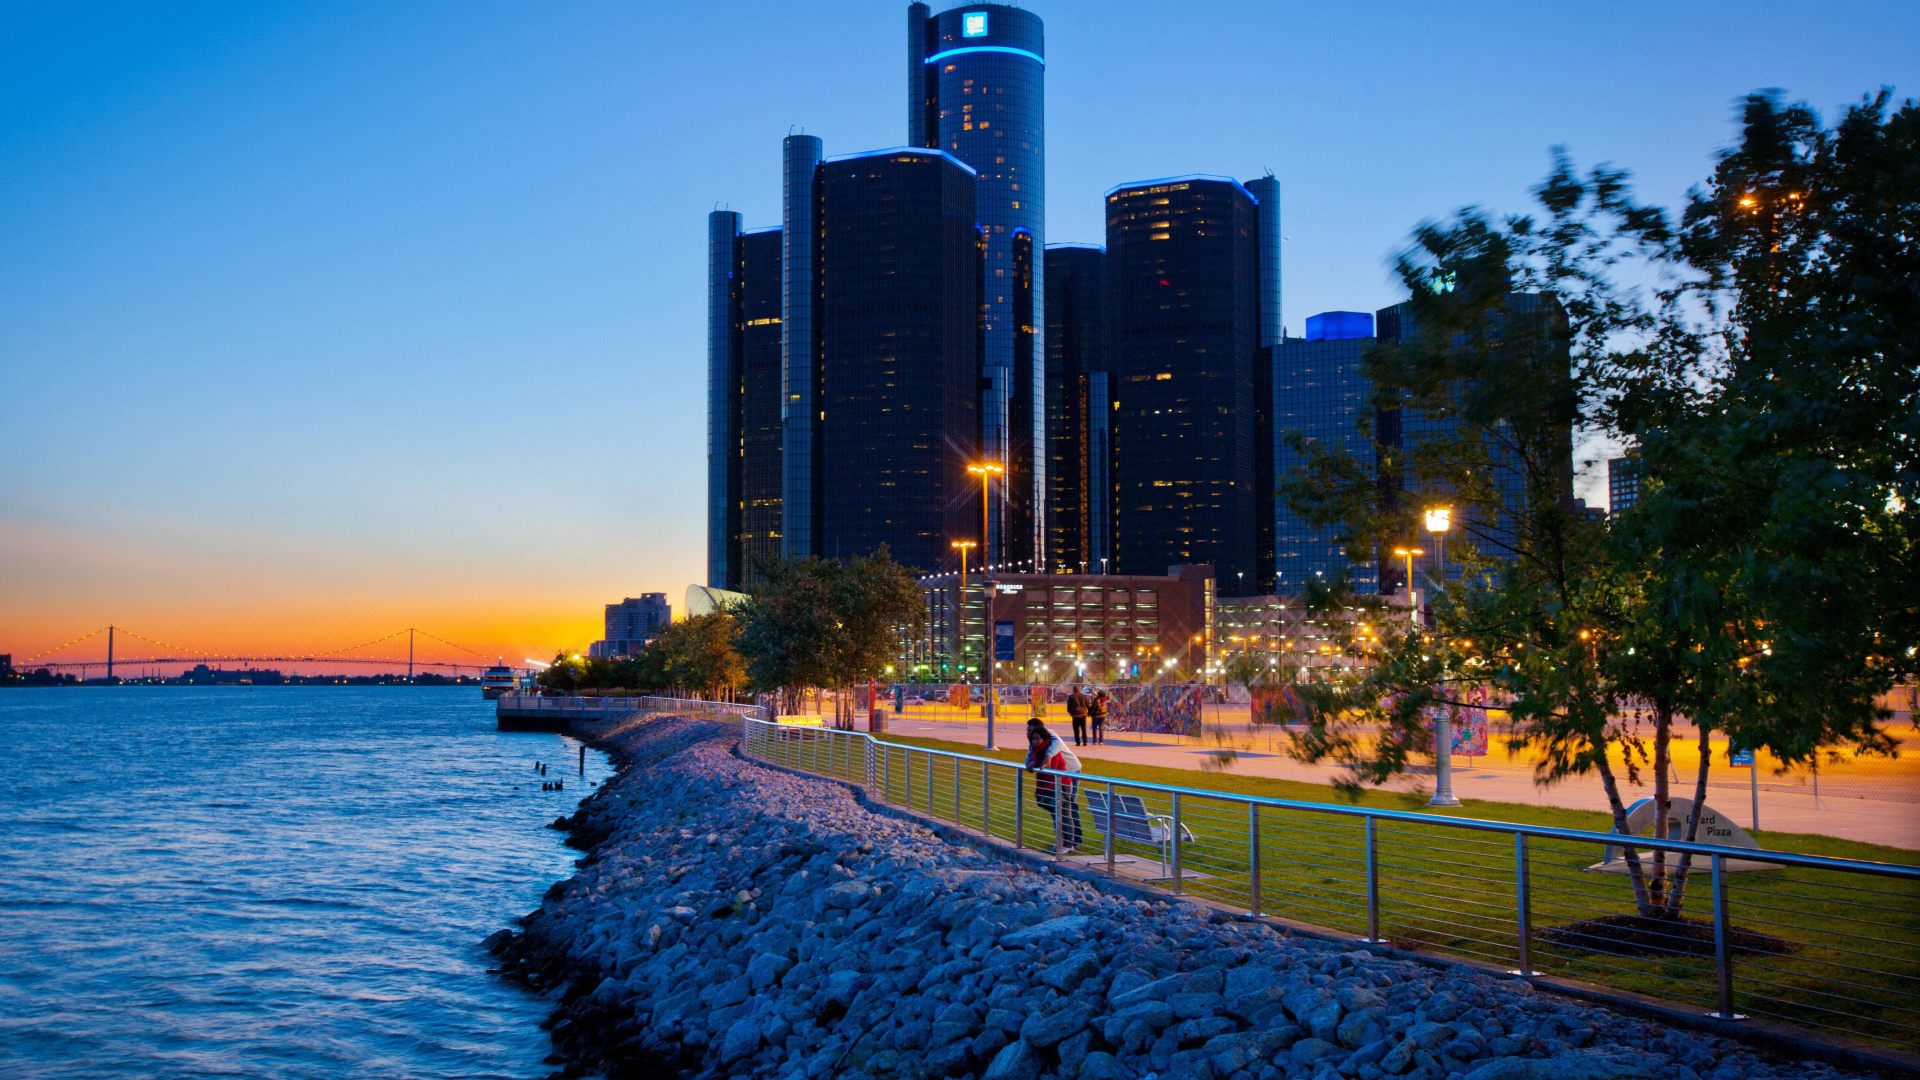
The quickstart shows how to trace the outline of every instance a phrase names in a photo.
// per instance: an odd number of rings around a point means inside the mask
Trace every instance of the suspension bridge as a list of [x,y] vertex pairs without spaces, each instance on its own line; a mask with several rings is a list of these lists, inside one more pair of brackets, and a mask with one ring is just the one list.
[[[454,672],[481,671],[501,661],[475,650],[413,626],[402,628],[365,642],[340,648],[304,654],[261,654],[209,652],[166,643],[123,627],[108,624],[28,658],[12,662],[14,670],[21,672],[44,669],[65,673],[77,671],[83,680],[91,670],[104,668],[106,678],[114,678],[116,665],[123,669],[138,668],[189,667],[204,664],[278,664],[351,665],[405,670],[410,679],[418,669]],[[427,660],[416,657],[417,639],[423,639],[472,656],[476,660]],[[406,638],[406,656],[367,656],[364,651],[382,646],[397,650],[401,637]],[[78,658],[68,651],[89,642],[104,650],[104,657]],[[135,655],[115,654],[119,638],[128,638],[140,643]]]

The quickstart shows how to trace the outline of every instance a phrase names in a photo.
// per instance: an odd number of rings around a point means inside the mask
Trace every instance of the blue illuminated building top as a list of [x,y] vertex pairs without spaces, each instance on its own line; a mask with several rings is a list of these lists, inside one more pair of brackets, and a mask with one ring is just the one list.
[[1172,185],[1193,182],[1214,182],[1231,184],[1256,205],[1260,202],[1241,182],[1231,177],[1206,174],[1188,174],[1177,176],[1121,184],[1109,189],[1103,195],[1109,200],[1119,193],[1155,186]]
[[1338,341],[1372,337],[1374,321],[1371,313],[1340,311],[1330,311],[1311,316],[1307,319],[1305,341]]
[[824,160],[835,163],[862,158],[877,157],[894,154],[907,154],[928,156],[937,155],[953,163],[970,175],[977,175],[977,171],[958,157],[943,150],[919,147],[902,146],[879,150],[832,156]]

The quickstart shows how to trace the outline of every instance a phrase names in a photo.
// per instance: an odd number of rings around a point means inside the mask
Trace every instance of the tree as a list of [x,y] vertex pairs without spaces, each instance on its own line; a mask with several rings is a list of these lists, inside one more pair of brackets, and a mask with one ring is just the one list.
[[852,725],[851,686],[880,676],[896,654],[899,628],[919,619],[925,599],[910,571],[894,562],[884,545],[875,555],[837,561],[813,557],[768,565],[763,580],[734,611],[749,682],[758,689],[782,693],[789,711],[796,705],[798,692],[810,687],[839,689],[838,723]]
[[[1415,513],[1434,501],[1454,504],[1466,538],[1448,545],[1465,571],[1457,582],[1436,581],[1429,628],[1389,619],[1375,642],[1348,626],[1340,634],[1371,663],[1357,678],[1310,689],[1320,716],[1295,745],[1300,756],[1346,761],[1356,783],[1383,781],[1428,747],[1427,716],[1460,705],[1460,689],[1487,685],[1509,696],[1516,746],[1540,747],[1540,782],[1598,773],[1622,833],[1626,816],[1615,759],[1632,782],[1641,763],[1653,765],[1657,835],[1665,835],[1671,723],[1683,715],[1700,725],[1703,752],[1694,805],[1705,797],[1708,733],[1720,729],[1795,762],[1836,741],[1882,750],[1871,701],[1897,671],[1911,671],[1913,547],[1913,374],[1911,318],[1876,321],[1872,312],[1912,285],[1913,228],[1884,220],[1863,232],[1905,238],[1852,261],[1844,299],[1831,274],[1782,269],[1776,236],[1736,218],[1764,175],[1794,174],[1783,197],[1805,235],[1786,247],[1846,251],[1847,214],[1821,228],[1802,207],[1847,202],[1814,194],[1813,172],[1781,161],[1827,162],[1835,175],[1852,168],[1808,121],[1750,101],[1745,143],[1724,158],[1712,191],[1696,195],[1681,236],[1656,211],[1631,202],[1621,173],[1602,169],[1578,178],[1563,159],[1536,192],[1545,216],[1494,222],[1469,209],[1445,225],[1422,225],[1399,266],[1416,332],[1368,355],[1376,415],[1409,412],[1425,422],[1367,464],[1298,441],[1309,462],[1282,491],[1310,519],[1341,526],[1356,558],[1413,541]],[[1588,521],[1570,503],[1571,431],[1612,430],[1636,448],[1643,482],[1639,505],[1608,526]],[[1880,180],[1826,179],[1828,189],[1880,191],[1883,211],[1913,214],[1912,107],[1895,133],[1873,104],[1849,115],[1854,159],[1875,161]],[[1678,917],[1688,863],[1669,876],[1662,853],[1647,868],[1629,846],[1630,877],[1642,914]],[[1874,406],[1837,433],[1820,407],[1858,387]],[[1846,331],[1848,317],[1881,333],[1871,357],[1855,357],[1870,334]],[[1654,723],[1650,750],[1630,721],[1643,708]],[[1323,596],[1317,603],[1356,603],[1387,615],[1377,599]],[[1624,276],[1658,283],[1644,295],[1616,284]],[[1342,714],[1377,725],[1369,741]],[[1894,447],[1866,447],[1866,432]]]
[[715,611],[671,623],[651,642],[641,655],[641,665],[650,677],[650,684],[717,700],[730,695],[747,681],[746,666],[736,646],[739,627],[727,611]]

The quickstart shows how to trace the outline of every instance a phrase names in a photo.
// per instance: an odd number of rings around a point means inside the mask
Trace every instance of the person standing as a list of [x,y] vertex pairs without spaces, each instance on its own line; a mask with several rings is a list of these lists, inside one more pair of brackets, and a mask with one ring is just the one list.
[[1058,824],[1060,841],[1065,850],[1076,848],[1082,842],[1082,826],[1077,804],[1075,781],[1066,776],[1055,776],[1054,772],[1077,773],[1082,771],[1081,763],[1061,738],[1049,730],[1040,719],[1029,719],[1027,730],[1029,750],[1025,764],[1026,771],[1051,770],[1035,778],[1035,802]]
[[1092,732],[1091,741],[1095,744],[1104,744],[1104,732],[1111,700],[1106,691],[1102,689],[1096,692],[1088,706]]
[[1075,684],[1067,700],[1067,707],[1071,721],[1075,745],[1083,746],[1088,744],[1087,724],[1089,709],[1089,700],[1084,694],[1080,686]]

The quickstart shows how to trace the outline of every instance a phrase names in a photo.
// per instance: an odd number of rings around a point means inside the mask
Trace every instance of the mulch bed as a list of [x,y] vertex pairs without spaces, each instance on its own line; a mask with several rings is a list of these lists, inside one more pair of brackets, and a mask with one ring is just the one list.
[[[1536,936],[1540,941],[1576,950],[1630,956],[1684,955],[1712,957],[1715,953],[1713,925],[1709,920],[1671,919],[1628,914],[1581,921],[1539,931]],[[1800,947],[1795,943],[1755,931],[1730,926],[1727,941],[1732,952],[1753,955],[1791,955]]]

